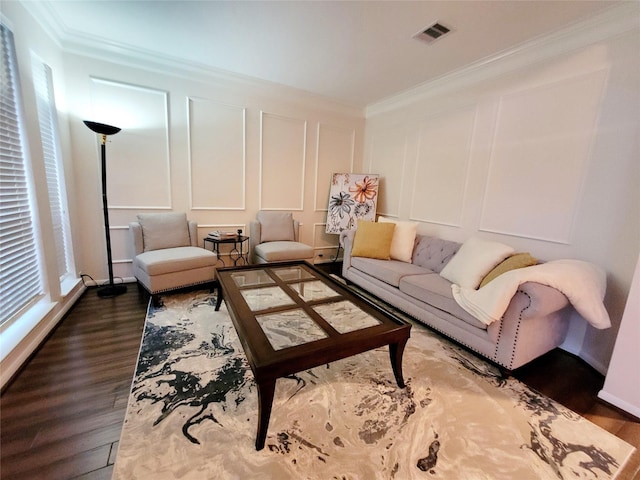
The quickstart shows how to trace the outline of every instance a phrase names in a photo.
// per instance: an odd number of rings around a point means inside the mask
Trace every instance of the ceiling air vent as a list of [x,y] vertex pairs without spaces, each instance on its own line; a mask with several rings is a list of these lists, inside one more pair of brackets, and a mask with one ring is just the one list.
[[438,22],[437,22],[414,35],[414,39],[415,38],[419,39],[428,43],[432,43],[441,38],[447,34],[450,33],[451,29]]

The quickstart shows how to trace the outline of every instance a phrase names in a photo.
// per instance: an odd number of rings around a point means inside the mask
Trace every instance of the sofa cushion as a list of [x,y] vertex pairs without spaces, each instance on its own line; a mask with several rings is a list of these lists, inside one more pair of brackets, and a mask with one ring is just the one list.
[[257,214],[257,219],[260,224],[260,242],[279,241],[295,241],[294,224],[291,212],[269,211],[259,211]]
[[517,253],[507,258],[500,263],[489,272],[480,283],[479,288],[481,288],[500,275],[509,271],[520,268],[537,265],[539,261],[528,253]]
[[470,238],[463,244],[455,255],[440,272],[440,275],[451,282],[466,288],[476,289],[486,274],[498,264],[514,252],[513,248],[504,244],[487,240],[475,236]]
[[268,262],[295,260],[310,259],[314,257],[314,249],[310,246],[302,243],[289,241],[273,241],[259,244],[255,246],[254,249],[256,255]]
[[399,284],[400,279],[408,275],[419,275],[431,272],[421,267],[411,264],[399,261],[374,259],[361,257],[352,257],[351,262],[351,267],[356,269],[373,277],[397,288]]
[[141,214],[137,215],[138,221],[142,229],[144,252],[149,251],[177,247],[190,246],[191,244],[187,219],[185,213],[171,212],[166,213],[157,213]]
[[203,267],[211,266],[215,266],[217,261],[217,257],[215,253],[200,247],[187,246],[168,249],[162,249],[143,252],[135,257],[134,261],[138,267],[150,276],[154,276],[183,271],[191,270]]
[[480,321],[460,307],[453,297],[450,282],[434,272],[429,274],[405,276],[399,281],[399,290],[410,296],[446,312],[475,327],[483,330],[487,330],[487,325]]
[[461,244],[456,242],[442,239],[435,237],[423,235],[418,235],[416,239],[416,244],[413,255],[412,263],[426,268],[439,274],[443,268],[457,252]]
[[403,221],[399,221],[380,216],[377,222],[388,223],[394,223],[395,227],[390,249],[390,258],[396,260],[411,263],[415,242],[417,227],[417,222]]
[[351,254],[354,257],[365,257],[386,260],[390,260],[390,250],[395,228],[395,224],[391,223],[378,223],[359,219],[357,223],[357,227],[353,243]]

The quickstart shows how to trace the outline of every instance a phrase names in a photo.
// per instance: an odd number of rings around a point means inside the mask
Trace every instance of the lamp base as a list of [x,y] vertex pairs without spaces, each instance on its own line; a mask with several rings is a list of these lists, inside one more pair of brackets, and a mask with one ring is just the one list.
[[126,293],[127,289],[126,285],[120,284],[115,284],[113,285],[109,285],[102,287],[98,289],[97,294],[100,297],[106,298],[111,297],[117,296]]

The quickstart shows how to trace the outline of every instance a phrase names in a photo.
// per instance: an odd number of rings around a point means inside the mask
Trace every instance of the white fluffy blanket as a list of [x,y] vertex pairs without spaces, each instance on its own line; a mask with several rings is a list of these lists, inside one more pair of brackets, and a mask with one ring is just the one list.
[[606,273],[591,263],[577,260],[556,260],[538,265],[509,271],[499,276],[478,290],[461,287],[455,284],[452,285],[453,296],[459,305],[481,321],[488,325],[502,317],[520,284],[530,281],[539,283],[553,287],[565,294],[578,313],[595,328],[602,329],[611,327],[609,316],[602,302],[606,288]]

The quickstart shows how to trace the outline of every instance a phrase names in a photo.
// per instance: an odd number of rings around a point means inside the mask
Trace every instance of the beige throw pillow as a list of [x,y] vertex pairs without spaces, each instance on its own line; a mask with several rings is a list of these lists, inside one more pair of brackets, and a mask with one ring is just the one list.
[[400,221],[380,216],[377,222],[388,223],[394,223],[395,227],[392,241],[390,249],[390,258],[408,263],[412,263],[412,257],[417,230],[417,222],[404,221]]
[[497,242],[482,239],[474,236],[470,238],[462,245],[458,251],[442,270],[440,275],[451,282],[462,287],[476,289],[487,273],[503,260],[514,252],[513,248],[507,245]]
[[156,250],[176,247],[189,246],[191,245],[187,219],[185,213],[175,213],[161,213],[139,214],[137,217],[142,228],[144,251]]
[[292,212],[266,211],[259,211],[257,215],[257,219],[260,224],[261,232],[261,242],[276,241],[295,241]]

